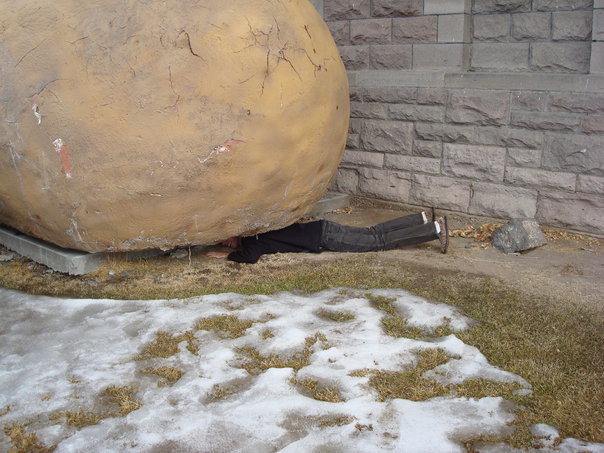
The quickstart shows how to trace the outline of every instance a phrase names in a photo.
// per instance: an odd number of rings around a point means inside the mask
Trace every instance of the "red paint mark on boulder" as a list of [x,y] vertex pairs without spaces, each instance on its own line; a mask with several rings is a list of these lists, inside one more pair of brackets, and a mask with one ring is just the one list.
[[72,178],[72,172],[73,168],[72,159],[72,154],[71,149],[64,145],[62,139],[58,138],[53,142],[56,152],[60,154],[61,161],[64,172],[67,178]]

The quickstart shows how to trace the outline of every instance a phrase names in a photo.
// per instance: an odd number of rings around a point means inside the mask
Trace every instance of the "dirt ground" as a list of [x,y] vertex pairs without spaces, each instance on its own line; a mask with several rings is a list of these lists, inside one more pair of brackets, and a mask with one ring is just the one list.
[[[604,310],[604,240],[553,229],[543,228],[548,239],[547,245],[526,252],[507,254],[490,245],[490,241],[480,241],[472,237],[451,237],[449,252],[445,255],[438,253],[438,243],[434,242],[399,250],[383,252],[394,256],[401,261],[401,265],[413,266],[419,264],[433,268],[435,272],[442,270],[460,270],[472,274],[482,274],[502,279],[512,286],[529,293],[537,292],[549,295],[571,297],[578,301]],[[385,204],[378,205],[362,200],[356,200],[351,208],[326,214],[324,218],[346,224],[362,226],[388,220],[410,211]],[[487,225],[491,228],[502,220],[451,214],[437,210],[436,215],[447,215],[450,229],[459,232],[470,232],[472,226],[478,234],[482,225]],[[325,258],[335,254],[324,254]]]

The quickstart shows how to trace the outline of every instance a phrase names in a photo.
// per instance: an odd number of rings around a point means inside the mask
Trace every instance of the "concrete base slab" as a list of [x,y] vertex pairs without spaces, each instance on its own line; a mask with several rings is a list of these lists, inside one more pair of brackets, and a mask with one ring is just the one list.
[[347,194],[337,193],[333,192],[329,192],[319,201],[313,209],[307,216],[313,217],[317,217],[329,212],[339,209],[346,208],[350,206],[350,196]]
[[12,229],[2,226],[0,229],[0,243],[9,249],[23,256],[27,257],[56,271],[73,275],[82,275],[91,272],[97,268],[102,264],[104,255],[103,253],[97,253],[93,254],[75,250],[62,248],[58,246],[31,237]]

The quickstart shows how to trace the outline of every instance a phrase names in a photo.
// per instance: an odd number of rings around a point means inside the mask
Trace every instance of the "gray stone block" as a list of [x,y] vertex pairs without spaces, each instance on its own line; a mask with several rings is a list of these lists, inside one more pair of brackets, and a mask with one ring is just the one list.
[[586,9],[592,7],[593,3],[593,0],[534,0],[533,8],[538,11],[561,10],[565,10]]
[[519,43],[476,43],[472,46],[471,57],[471,65],[472,69],[491,71],[495,70],[518,71],[528,70],[529,66],[529,44]]
[[600,195],[562,192],[553,192],[541,191],[538,204],[538,209],[536,218],[543,224],[559,227],[594,233],[600,235],[604,234],[604,197]]
[[363,120],[355,118],[351,118],[350,120],[349,127],[349,133],[354,134],[360,134],[363,124]]
[[593,13],[592,39],[595,41],[604,41],[604,9],[600,9],[598,10],[594,10]]
[[547,94],[542,92],[522,91],[512,92],[512,110],[539,111],[544,111],[546,108],[548,98]]
[[470,42],[469,30],[470,31],[469,22],[466,27],[466,20],[469,20],[467,15],[463,14],[454,14],[450,15],[444,15],[438,16],[438,43],[457,43]]
[[390,201],[403,202],[408,202],[411,185],[411,175],[401,172],[397,172],[389,170],[371,169],[364,168],[360,170],[359,191],[363,195]]
[[382,168],[384,164],[384,154],[375,152],[358,151],[346,150],[343,157],[342,162],[346,164],[351,164],[355,166],[366,166]]
[[411,190],[411,202],[415,204],[433,206],[441,209],[445,209],[462,212],[467,212],[470,196],[470,184],[453,178],[415,174],[413,178]]
[[421,15],[423,12],[423,0],[372,0],[372,7],[371,11],[373,16],[378,17],[389,17],[408,16]]
[[533,249],[544,245],[548,242],[540,228],[539,224],[533,219],[513,219],[492,233],[492,245],[505,253],[511,253],[520,252]]
[[604,42],[597,41],[593,41],[591,49],[590,70],[590,74],[604,74]]
[[521,41],[527,41],[544,40],[549,39],[551,28],[550,24],[551,20],[551,13],[521,13],[512,16],[512,24],[511,35],[514,40]]
[[472,196],[469,211],[472,214],[503,218],[534,218],[537,208],[537,191],[533,190],[496,184],[482,183],[472,183]]
[[503,181],[505,168],[506,151],[505,148],[469,145],[444,144],[443,148],[442,171],[444,175],[496,182]]
[[409,87],[366,87],[364,93],[363,100],[369,102],[398,103],[415,103],[417,97],[418,89]]
[[549,100],[549,109],[553,111],[564,111],[582,113],[599,113],[604,112],[604,94],[594,93],[588,93],[584,94],[578,93],[551,93]]
[[513,12],[525,12],[531,10],[531,0],[479,0],[473,2],[473,6],[472,13],[490,13]]
[[539,189],[543,188],[547,189],[575,191],[577,176],[572,173],[553,172],[545,170],[514,167],[507,167],[505,177],[505,182],[522,187],[533,187]]
[[579,127],[582,118],[575,114],[528,112],[512,112],[510,125],[517,127],[530,129],[560,131],[576,131]]
[[448,98],[448,90],[443,88],[419,88],[417,94],[417,104],[428,105],[446,105]]
[[369,46],[340,46],[339,49],[341,57],[346,68],[349,70],[368,69],[369,65]]
[[536,168],[540,167],[541,162],[542,154],[541,150],[530,149],[516,148],[508,148],[507,163],[508,168],[511,166],[521,167]]
[[413,155],[422,157],[435,158],[440,158],[442,155],[442,143],[439,141],[428,141],[416,139],[413,142]]
[[572,11],[570,12],[558,12],[553,14],[553,40],[591,40],[592,24],[592,19],[593,15],[592,11]]
[[346,45],[350,44],[350,21],[344,20],[342,21],[338,21],[328,22],[327,24],[334,39],[337,45]]
[[361,135],[361,145],[363,149],[370,151],[398,152],[404,154],[410,154],[412,147],[412,136],[413,124],[393,121],[385,121],[369,120],[365,122],[365,127]]
[[418,123],[415,124],[415,131],[418,138],[425,140],[441,140],[446,143],[452,143],[481,145],[514,147],[536,149],[540,149],[543,145],[544,140],[542,132],[502,127],[485,127],[463,126],[448,124],[445,125],[436,123]]
[[328,20],[351,19],[364,18],[370,17],[370,0],[328,0],[325,4],[324,11],[325,9],[325,19]]
[[347,138],[346,147],[346,148],[351,149],[359,149],[360,145],[360,134],[353,134],[349,133]]
[[452,123],[467,124],[492,125],[503,125],[507,123],[510,107],[510,95],[506,92],[494,92],[474,90],[456,91],[451,94],[449,107],[447,111],[447,121]]
[[413,69],[443,69],[460,70],[464,68],[465,64],[465,48],[464,44],[448,43],[450,44],[413,44]]
[[562,134],[552,133],[546,135],[543,159],[543,168],[558,171],[563,171],[591,175],[604,176],[604,141],[601,137],[595,136],[588,136],[576,134]]
[[412,45],[408,44],[406,45],[391,45],[371,46],[370,51],[370,65],[372,69],[408,70],[412,68]]
[[339,209],[346,208],[350,206],[350,196],[344,193],[339,193],[327,192],[323,197],[315,206],[313,209],[308,215],[312,217],[317,217],[329,212]]
[[412,156],[405,156],[390,154],[385,156],[384,167],[397,170],[402,170],[417,173],[440,174],[440,159],[427,158]]
[[389,115],[388,110],[388,105],[386,104],[370,102],[351,102],[350,106],[351,112],[351,118],[385,119],[388,119]]
[[424,15],[439,14],[451,14],[464,13],[468,14],[471,12],[470,3],[472,3],[468,0],[424,0]]
[[583,118],[581,125],[581,130],[586,133],[593,134],[604,134],[604,116],[596,115],[591,115]]
[[473,36],[475,41],[484,41],[505,42],[509,40],[510,26],[510,15],[504,14],[493,14],[491,15],[477,15],[473,16]]
[[103,264],[105,254],[101,253],[90,253],[63,248],[26,235],[14,230],[4,227],[0,227],[0,243],[9,249],[23,256],[25,256],[58,272],[66,273],[72,275],[83,275],[93,271]]
[[590,64],[591,48],[589,42],[564,43],[532,43],[531,69],[535,71],[562,72],[574,72],[585,73],[589,72]]
[[421,17],[413,17],[393,19],[392,32],[393,41],[399,43],[406,43],[437,42],[437,16],[423,16]]
[[339,168],[333,183],[332,184],[332,188],[334,191],[346,193],[354,194],[358,193],[359,179],[357,170],[344,168]]
[[444,120],[444,113],[445,111],[443,106],[410,105],[393,104],[389,106],[389,114],[391,119],[410,121],[417,121],[438,122],[442,123]]
[[370,19],[365,20],[359,20],[351,21],[350,28],[350,38],[352,43],[355,44],[389,43],[391,40],[392,28],[392,21],[389,19]]
[[591,193],[595,194],[604,195],[604,177],[593,176],[585,175],[578,175],[577,186],[577,192]]

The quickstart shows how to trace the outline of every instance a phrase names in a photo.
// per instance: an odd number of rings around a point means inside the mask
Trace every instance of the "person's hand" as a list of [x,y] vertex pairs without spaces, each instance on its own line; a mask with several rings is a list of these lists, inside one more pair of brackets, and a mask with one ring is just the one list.
[[229,253],[228,252],[214,251],[209,251],[211,252],[207,252],[206,255],[207,256],[215,258],[219,258],[223,259],[228,257]]

